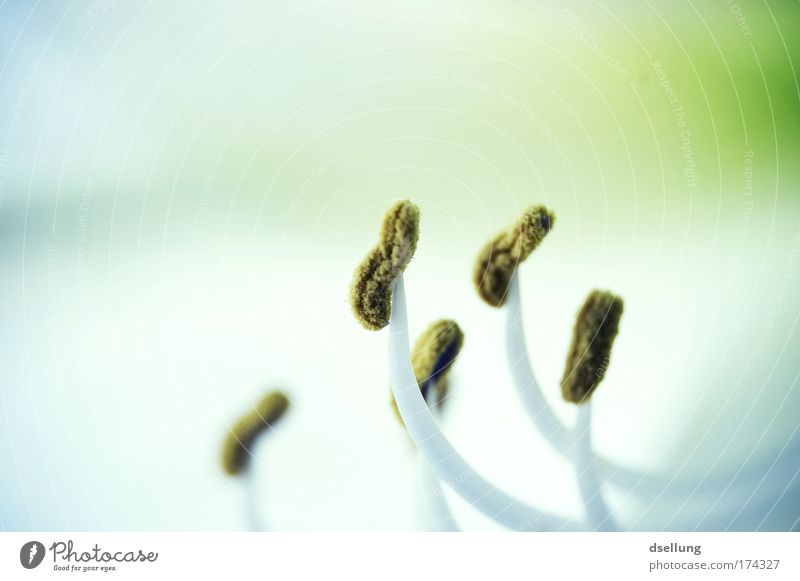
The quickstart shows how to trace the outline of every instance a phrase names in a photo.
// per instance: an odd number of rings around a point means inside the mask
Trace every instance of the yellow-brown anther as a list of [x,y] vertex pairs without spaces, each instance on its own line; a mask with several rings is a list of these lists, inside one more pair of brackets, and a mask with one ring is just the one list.
[[566,401],[579,404],[588,401],[603,378],[610,362],[611,349],[619,328],[619,324],[623,311],[623,299],[609,292],[594,290],[588,296],[577,316],[573,332],[573,340],[569,351],[563,378],[561,382],[562,394]]
[[478,257],[474,271],[474,283],[479,294],[489,305],[499,307],[505,304],[512,275],[519,264],[526,259],[541,242],[552,227],[555,221],[555,215],[542,205],[528,207],[517,222],[510,228],[497,235],[483,247]]
[[224,441],[222,451],[222,466],[225,472],[230,475],[236,475],[241,473],[248,467],[251,454],[251,449],[256,439],[283,416],[289,406],[289,401],[286,395],[280,391],[273,391],[264,396],[253,409],[239,419],[231,428]]
[[[455,321],[442,319],[431,324],[417,340],[412,351],[411,360],[417,381],[423,396],[428,402],[440,405],[446,397],[448,388],[447,376],[451,366],[463,346],[464,334]],[[398,419],[403,423],[393,397],[392,404]],[[435,393],[431,393],[432,387]]]
[[407,200],[397,203],[389,209],[385,215],[378,243],[356,268],[350,294],[351,307],[356,319],[368,330],[379,330],[388,324],[391,316],[392,292],[394,282],[403,272],[413,256],[418,242],[420,214],[418,207]]

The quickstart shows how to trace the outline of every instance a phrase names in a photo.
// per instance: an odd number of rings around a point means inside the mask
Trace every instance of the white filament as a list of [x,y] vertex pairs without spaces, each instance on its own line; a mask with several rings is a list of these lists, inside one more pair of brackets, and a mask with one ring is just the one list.
[[399,276],[394,285],[392,314],[389,330],[389,370],[393,393],[400,413],[409,435],[439,477],[468,502],[488,517],[513,530],[580,530],[578,523],[553,515],[542,512],[512,497],[494,486],[471,467],[452,445],[439,428],[419,389],[410,360],[409,337],[403,277]]

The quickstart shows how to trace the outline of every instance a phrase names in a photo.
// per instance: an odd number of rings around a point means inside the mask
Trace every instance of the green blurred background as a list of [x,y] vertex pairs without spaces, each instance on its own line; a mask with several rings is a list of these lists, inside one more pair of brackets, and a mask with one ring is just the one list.
[[[218,468],[219,445],[228,427],[269,385],[285,388],[294,404],[288,419],[257,455],[258,504],[278,529],[419,529],[415,455],[389,409],[384,337],[358,328],[346,304],[352,270],[375,239],[382,214],[394,199],[410,197],[423,211],[420,247],[406,277],[413,335],[443,315],[457,320],[467,333],[444,428],[466,457],[501,486],[546,509],[580,515],[569,466],[540,443],[515,398],[503,354],[502,314],[482,304],[470,285],[472,263],[482,243],[531,203],[544,202],[559,215],[555,229],[520,273],[531,357],[549,398],[568,421],[571,410],[559,401],[558,387],[575,312],[591,288],[609,288],[626,298],[626,311],[609,373],[596,399],[595,442],[603,455],[669,483],[658,496],[608,488],[608,497],[624,526],[649,529],[787,529],[798,526],[800,490],[797,261],[800,254],[800,89],[798,78],[800,7],[797,2],[416,2],[140,2],[102,0],[49,5],[7,2],[0,5],[0,207],[2,314],[0,364],[0,525],[9,529],[235,529],[244,526],[240,507],[245,491]],[[472,528],[491,527],[452,497],[457,514]],[[703,496],[693,488],[703,482],[721,482],[718,492]]]

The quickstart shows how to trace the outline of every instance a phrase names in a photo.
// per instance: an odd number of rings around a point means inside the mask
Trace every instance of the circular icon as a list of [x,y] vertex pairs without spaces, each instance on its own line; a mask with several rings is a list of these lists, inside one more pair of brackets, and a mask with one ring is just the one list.
[[20,561],[23,567],[27,569],[33,569],[40,565],[45,556],[45,547],[41,542],[35,541],[30,541],[23,545],[20,551]]

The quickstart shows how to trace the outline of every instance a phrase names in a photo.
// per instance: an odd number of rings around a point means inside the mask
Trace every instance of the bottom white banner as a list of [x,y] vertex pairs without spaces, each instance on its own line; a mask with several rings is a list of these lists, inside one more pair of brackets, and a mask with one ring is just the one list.
[[0,533],[0,579],[180,579],[196,575],[206,579],[224,577],[288,579],[341,578],[415,581],[453,578],[519,580],[588,578],[639,579],[800,579],[800,536],[795,533],[516,533],[512,534],[428,533],[350,533],[336,534],[308,533],[53,533]]

